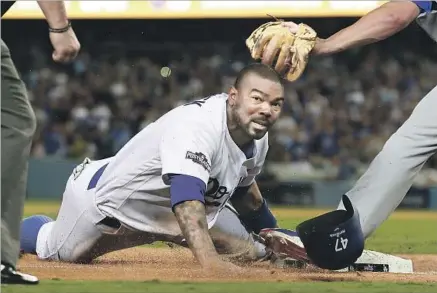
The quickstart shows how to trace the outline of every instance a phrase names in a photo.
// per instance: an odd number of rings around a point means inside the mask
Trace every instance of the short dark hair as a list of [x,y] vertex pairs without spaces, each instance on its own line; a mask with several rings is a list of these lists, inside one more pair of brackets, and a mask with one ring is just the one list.
[[246,77],[250,74],[254,74],[266,79],[276,82],[280,83],[283,87],[283,80],[281,76],[271,67],[267,65],[260,63],[253,63],[246,66],[241,70],[239,72],[234,83],[234,88],[239,89],[241,85],[245,78]]

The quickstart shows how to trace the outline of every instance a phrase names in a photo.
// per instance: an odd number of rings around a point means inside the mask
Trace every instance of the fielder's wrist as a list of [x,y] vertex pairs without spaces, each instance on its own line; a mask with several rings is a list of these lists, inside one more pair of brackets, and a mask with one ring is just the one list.
[[48,29],[50,33],[63,33],[67,31],[71,28],[71,23],[69,20],[66,25],[57,27],[59,26],[54,27],[50,26],[49,27]]
[[327,49],[326,43],[326,39],[318,38],[317,37],[316,43],[312,51],[311,50],[311,54],[316,55],[326,55],[330,53]]

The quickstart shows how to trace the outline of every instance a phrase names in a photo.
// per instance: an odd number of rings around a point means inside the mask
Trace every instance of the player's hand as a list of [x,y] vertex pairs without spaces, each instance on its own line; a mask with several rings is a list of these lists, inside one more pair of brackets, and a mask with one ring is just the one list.
[[55,62],[67,63],[72,61],[77,55],[79,51],[81,46],[75,34],[74,30],[71,27],[68,31],[61,33],[54,33],[50,32],[50,40],[54,49],[52,57]]
[[[325,39],[323,39],[319,37],[317,37],[316,42],[313,49],[312,48],[311,54],[319,54],[323,52],[325,48],[324,49],[325,43]],[[298,29],[298,25],[295,23],[291,21],[290,21],[282,23],[282,26],[287,27],[291,33],[297,33]]]
[[287,27],[290,31],[292,33],[297,33],[298,29],[298,25],[295,23],[291,21],[287,21],[289,22],[284,22],[283,21],[282,26]]

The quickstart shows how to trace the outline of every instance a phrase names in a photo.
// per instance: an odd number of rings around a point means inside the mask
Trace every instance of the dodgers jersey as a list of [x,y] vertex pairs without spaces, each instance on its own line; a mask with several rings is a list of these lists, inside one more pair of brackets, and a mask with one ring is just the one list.
[[209,228],[215,223],[218,213],[230,198],[234,190],[240,186],[248,186],[253,183],[256,175],[260,173],[268,150],[268,138],[267,134],[261,139],[254,142],[253,157],[248,158],[232,139],[227,127],[226,108],[227,94],[219,94],[175,108],[145,128],[136,135],[113,157],[108,159],[109,163],[98,161],[91,163],[93,169],[100,167],[90,180],[88,189],[94,189],[96,206],[106,215],[117,218],[126,226],[137,230],[175,236],[182,234],[171,207],[168,174],[180,174],[200,178],[207,186],[205,197],[206,214]]

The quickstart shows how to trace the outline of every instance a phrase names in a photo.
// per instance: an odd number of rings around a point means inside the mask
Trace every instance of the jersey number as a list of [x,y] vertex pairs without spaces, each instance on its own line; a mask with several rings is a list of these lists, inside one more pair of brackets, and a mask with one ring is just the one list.
[[341,251],[347,248],[348,243],[348,239],[346,238],[342,238],[342,236],[339,240],[339,238],[336,239],[335,250],[337,252]]
[[200,107],[210,98],[212,97],[210,96],[208,97],[206,97],[202,99],[197,100],[184,104],[184,106],[195,105],[199,106]]

